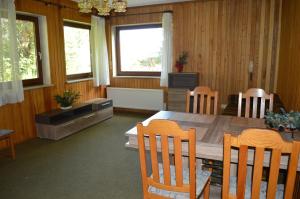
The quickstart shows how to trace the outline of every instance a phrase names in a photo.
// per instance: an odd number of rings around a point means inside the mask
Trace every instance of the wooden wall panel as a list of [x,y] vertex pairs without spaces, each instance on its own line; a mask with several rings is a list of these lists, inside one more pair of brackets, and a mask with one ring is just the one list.
[[[25,98],[24,102],[0,107],[0,128],[6,128],[15,130],[16,133],[14,137],[15,142],[19,143],[29,139],[35,138],[36,136],[35,121],[34,123],[35,114],[50,110],[57,107],[57,105],[53,97],[55,94],[60,93],[67,89],[72,89],[80,91],[81,95],[80,101],[84,101],[93,98],[100,97],[100,88],[94,88],[92,80],[69,84],[66,82],[65,71],[65,67],[63,33],[63,19],[83,22],[88,23],[90,22],[90,16],[77,13],[77,4],[67,0],[53,0],[49,1],[63,4],[75,9],[64,8],[60,9],[54,6],[49,5],[47,6],[43,3],[32,0],[16,0],[16,10],[46,16],[47,20],[48,36],[51,78],[54,86],[50,87],[28,90],[24,91]],[[0,143],[0,148],[3,147],[3,143]]]
[[[275,73],[277,65],[276,56],[272,56],[277,53],[278,28],[280,20],[279,12],[279,8],[281,0],[225,0],[201,1],[189,2],[134,8],[130,8],[128,13],[145,13],[169,10],[173,10],[174,32],[174,64],[176,59],[182,51],[187,51],[189,55],[188,63],[183,70],[186,72],[199,72],[200,76],[200,85],[206,85],[220,91],[220,100],[222,104],[227,103],[227,95],[234,94],[252,87],[259,87],[265,89],[269,92],[273,92],[275,85]],[[110,52],[112,48],[111,39],[111,31],[113,26],[126,24],[160,22],[163,14],[154,14],[144,15],[140,14],[135,16],[122,16],[114,17],[107,21],[107,34]],[[119,78],[111,76],[111,86],[120,87],[159,88],[159,79],[149,79]],[[249,78],[248,68],[251,61],[254,63],[254,70],[252,82]],[[110,53],[111,75],[113,70],[113,59]]]
[[279,65],[278,84],[278,92],[280,95],[288,110],[300,111],[300,83],[299,79],[300,69],[300,22],[300,11],[299,13],[300,5],[300,1],[296,0],[290,0],[286,1],[283,1],[282,14],[281,42],[280,47]]
[[[278,38],[279,14],[278,8],[282,0],[197,0],[199,1],[132,8],[129,8],[127,13],[145,13],[169,10],[173,10],[174,16],[174,61],[182,51],[188,51],[190,56],[189,62],[183,71],[200,73],[200,84],[209,86],[219,91],[221,103],[226,103],[228,95],[252,87],[260,87],[272,91],[275,85],[273,76],[276,69],[276,59],[273,55],[276,51]],[[17,10],[47,16],[50,61],[52,82],[55,86],[48,88],[43,88],[25,91],[25,101],[17,104],[0,107],[0,128],[8,128],[16,130],[15,141],[19,142],[36,137],[36,132],[34,122],[34,115],[57,106],[53,99],[54,95],[70,88],[81,91],[81,101],[100,96],[101,92],[99,88],[94,88],[92,81],[86,81],[70,84],[66,84],[63,38],[63,19],[86,22],[90,22],[89,15],[80,14],[76,11],[77,7],[76,3],[66,0],[48,0],[52,2],[58,2],[72,8],[59,8],[32,0],[16,0]],[[107,18],[107,36],[110,60],[111,86],[137,88],[160,88],[159,79],[155,78],[113,78],[113,65],[111,28],[116,25],[161,22],[162,14],[154,14],[130,16],[122,16]],[[250,61],[254,61],[254,68],[253,81],[249,80],[248,68]]]

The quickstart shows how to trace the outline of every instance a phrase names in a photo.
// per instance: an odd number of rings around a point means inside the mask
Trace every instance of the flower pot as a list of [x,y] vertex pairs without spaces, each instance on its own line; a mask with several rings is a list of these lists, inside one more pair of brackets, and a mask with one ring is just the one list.
[[184,65],[179,63],[178,64],[177,62],[175,67],[177,68],[177,72],[182,72],[183,70]]
[[269,127],[269,129],[276,131],[282,134],[284,138],[285,137],[287,140],[291,140],[295,139],[295,133],[299,133],[299,130],[295,129],[291,129],[282,127],[280,129],[274,128]]
[[71,109],[72,107],[73,106],[68,106],[66,107],[60,107],[60,109],[65,110]]

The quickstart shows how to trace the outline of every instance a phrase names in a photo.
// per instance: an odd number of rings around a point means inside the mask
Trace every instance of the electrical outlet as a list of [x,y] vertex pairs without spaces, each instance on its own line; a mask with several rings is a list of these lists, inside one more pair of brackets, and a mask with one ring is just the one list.
[[221,104],[221,109],[224,110],[226,108],[227,104]]

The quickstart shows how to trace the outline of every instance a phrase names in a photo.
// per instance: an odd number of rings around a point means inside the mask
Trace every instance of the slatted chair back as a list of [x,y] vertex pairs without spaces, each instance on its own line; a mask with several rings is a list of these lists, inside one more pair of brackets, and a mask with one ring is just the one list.
[[[195,129],[190,129],[187,131],[182,130],[176,122],[167,120],[152,120],[148,126],[143,126],[140,122],[137,126],[139,150],[140,162],[143,186],[144,198],[165,198],[148,192],[149,186],[169,191],[190,193],[190,199],[196,199],[196,173],[195,153],[196,147],[195,143],[196,137]],[[183,184],[182,148],[182,141],[189,141],[189,184]],[[170,162],[169,155],[170,149],[168,144],[173,141],[175,161],[175,169],[176,185],[171,185]],[[147,176],[146,154],[145,149],[145,139],[149,139],[152,172],[152,176]],[[160,178],[158,158],[157,154],[160,150],[162,154],[163,176],[163,183]],[[161,146],[157,145],[161,142]]]
[[251,99],[252,98],[253,99],[252,108],[252,118],[257,118],[258,106],[259,97],[260,99],[259,118],[264,118],[266,107],[266,100],[269,100],[269,111],[273,111],[273,101],[274,95],[272,94],[267,94],[263,89],[255,88],[251,88],[246,91],[246,93],[239,93],[238,110],[238,117],[241,117],[242,115],[242,103],[243,99],[246,99],[245,110],[245,117],[248,118],[250,117]]
[[[299,142],[285,142],[277,132],[270,130],[254,129],[243,130],[242,134],[237,137],[232,136],[229,134],[224,134],[224,154],[222,198],[224,199],[233,198],[244,199],[246,187],[247,166],[248,158],[248,148],[250,147],[255,150],[255,154],[253,170],[252,182],[251,199],[260,199],[260,193],[265,152],[268,149],[271,153],[271,158],[269,176],[267,190],[267,199],[275,199],[276,195],[278,177],[281,159],[282,154],[289,155],[289,161],[287,178],[285,186],[285,190],[284,199],[292,199],[298,163],[300,144]],[[238,169],[237,186],[237,190],[236,195],[230,195],[230,173],[231,151],[232,147],[239,149]]]
[[186,112],[190,112],[190,99],[192,95],[193,97],[193,108],[192,113],[197,113],[211,115],[209,114],[217,115],[218,103],[218,92],[216,91],[212,91],[209,87],[205,87],[199,86],[200,87],[196,87],[193,91],[187,91],[186,98]]

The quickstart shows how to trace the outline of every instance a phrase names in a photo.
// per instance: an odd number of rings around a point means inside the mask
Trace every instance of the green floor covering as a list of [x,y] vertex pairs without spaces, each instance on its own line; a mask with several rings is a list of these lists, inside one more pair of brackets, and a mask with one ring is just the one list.
[[149,116],[139,114],[119,113],[112,118],[59,141],[51,141],[39,139],[32,140],[17,146],[17,159],[14,161],[6,157],[0,157],[0,199],[83,199],[87,198],[92,199],[129,199],[142,198],[142,192],[138,156],[137,151],[126,149],[124,146],[126,139],[124,132],[134,126],[138,121],[142,121]]

